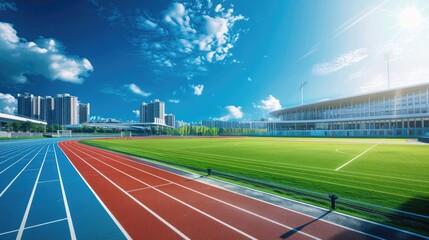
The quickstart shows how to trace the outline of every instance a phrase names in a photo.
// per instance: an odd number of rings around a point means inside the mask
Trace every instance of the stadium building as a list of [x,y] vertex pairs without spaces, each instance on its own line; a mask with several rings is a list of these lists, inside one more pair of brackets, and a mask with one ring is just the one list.
[[318,136],[341,137],[414,137],[421,136],[429,133],[429,83],[387,90],[338,99],[319,102],[281,109],[269,113],[278,120],[268,122],[268,131],[269,135],[280,136]]

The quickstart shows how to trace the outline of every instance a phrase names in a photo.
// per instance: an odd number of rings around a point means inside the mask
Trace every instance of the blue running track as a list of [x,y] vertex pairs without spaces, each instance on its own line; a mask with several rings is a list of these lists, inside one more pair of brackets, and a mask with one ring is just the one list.
[[10,140],[0,141],[0,239],[125,239],[122,229],[86,183],[56,143],[63,139],[38,139],[36,140]]

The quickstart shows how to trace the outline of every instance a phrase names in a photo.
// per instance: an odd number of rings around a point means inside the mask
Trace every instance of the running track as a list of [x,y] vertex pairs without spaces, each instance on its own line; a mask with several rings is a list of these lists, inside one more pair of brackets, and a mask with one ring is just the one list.
[[[196,179],[188,178],[150,166],[130,157],[81,144],[76,141],[59,142],[57,146],[56,140],[46,140],[31,144],[24,143],[0,146],[0,239],[92,239],[119,239],[123,238],[144,239],[323,239],[379,239],[386,235],[354,230],[334,224],[211,185],[204,184]],[[415,234],[408,239],[419,238]]]

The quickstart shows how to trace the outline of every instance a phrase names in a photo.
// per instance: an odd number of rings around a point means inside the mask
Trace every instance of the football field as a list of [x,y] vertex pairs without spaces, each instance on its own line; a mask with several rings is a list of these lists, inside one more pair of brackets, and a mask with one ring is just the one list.
[[187,166],[204,169],[210,168],[216,171],[224,172],[307,190],[326,194],[333,193],[348,199],[428,216],[429,212],[429,146],[405,139],[386,139],[290,138],[246,137],[235,138],[164,138],[160,139],[150,138],[99,140],[89,140],[84,142],[97,146],[150,159],[160,160]]

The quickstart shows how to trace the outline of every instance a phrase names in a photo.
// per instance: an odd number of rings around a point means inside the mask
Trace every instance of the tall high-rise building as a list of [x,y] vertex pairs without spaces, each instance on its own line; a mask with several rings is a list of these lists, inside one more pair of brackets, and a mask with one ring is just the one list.
[[157,99],[156,99],[151,102],[152,103],[147,103],[143,102],[140,106],[140,122],[147,123],[152,123],[165,124],[165,103]]
[[42,114],[44,106],[43,101],[44,98],[40,96],[34,96],[32,100],[32,105],[31,118],[35,119],[44,120]]
[[165,114],[165,124],[174,128],[175,128],[175,116],[172,114]]
[[17,95],[18,105],[18,115],[20,116],[24,116],[30,118],[32,118],[32,110],[33,106],[32,101],[34,97],[32,94],[26,93],[24,94],[19,94]]
[[54,106],[55,108],[54,102],[54,98],[53,98],[50,96],[46,96],[42,101],[41,107],[42,111],[41,110],[42,119],[47,122],[48,125],[52,125],[54,120]]
[[79,123],[84,123],[88,122],[90,113],[90,104],[88,103],[79,103]]
[[57,124],[61,125],[78,124],[78,98],[69,94],[65,93],[66,94],[58,94],[54,101],[55,102],[54,115],[54,123]]

